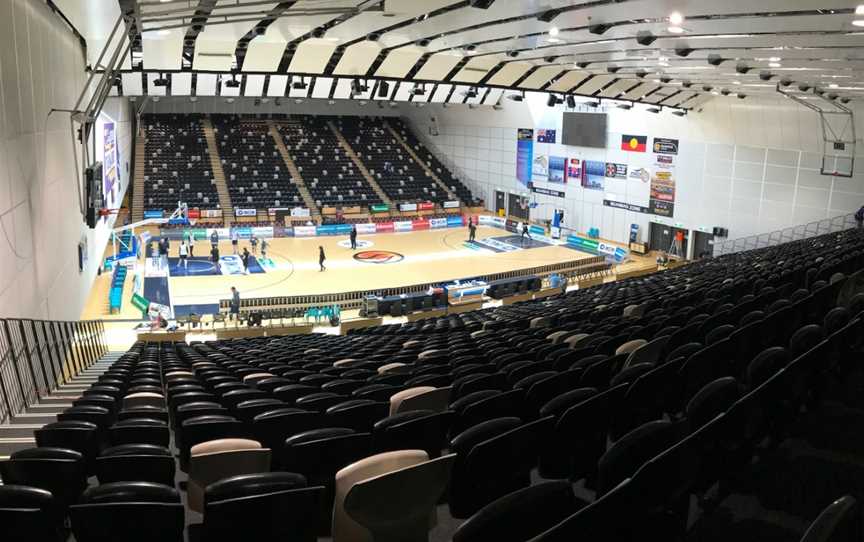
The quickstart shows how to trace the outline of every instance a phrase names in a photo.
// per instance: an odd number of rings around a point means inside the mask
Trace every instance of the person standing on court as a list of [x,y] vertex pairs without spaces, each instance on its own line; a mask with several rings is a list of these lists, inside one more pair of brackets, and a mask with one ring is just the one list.
[[266,238],[261,239],[261,253],[262,259],[266,259],[267,257],[267,252],[269,245],[269,244]]
[[469,237],[469,241],[475,241],[476,235],[476,226],[472,220],[472,219],[469,215],[468,221]]
[[232,286],[231,288],[232,296],[229,307],[229,316],[231,320],[236,320],[239,316],[240,301],[240,297],[239,293],[236,288]]
[[194,257],[194,237],[193,233],[189,230],[184,230],[184,240],[187,244],[188,250],[188,257]]
[[234,255],[238,255],[238,250],[239,236],[236,230],[237,229],[232,229],[231,234],[231,240],[233,253]]
[[252,254],[257,254],[258,238],[254,235],[256,234],[252,233],[250,239],[250,244],[252,248]]
[[220,256],[218,245],[212,245],[211,250],[211,261],[217,273],[220,273],[220,266],[219,262]]
[[356,251],[357,247],[357,232],[356,225],[352,225],[350,235],[351,249]]
[[184,269],[188,268],[188,260],[187,262],[188,254],[188,250],[189,252],[188,245],[184,239],[180,244],[178,250],[179,257],[180,263],[184,268]]
[[241,258],[243,265],[244,270],[244,274],[249,274],[249,259],[251,255],[250,254],[247,248],[244,247],[243,252],[241,256]]
[[167,239],[163,237],[160,239],[159,244],[160,268],[163,269],[167,268],[168,264],[168,244]]
[[320,271],[323,271],[322,272],[326,270],[324,263],[326,259],[325,253],[323,247],[324,246],[319,246],[319,261]]
[[531,238],[529,230],[529,226],[527,222],[523,224],[521,236],[524,244],[524,238],[526,237],[530,240],[532,239]]
[[215,228],[210,236],[211,248],[218,248],[219,236],[218,232]]

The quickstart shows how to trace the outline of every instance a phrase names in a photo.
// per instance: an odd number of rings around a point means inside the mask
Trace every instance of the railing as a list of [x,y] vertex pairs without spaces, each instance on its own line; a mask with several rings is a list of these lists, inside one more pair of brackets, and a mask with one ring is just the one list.
[[719,242],[714,244],[713,253],[714,257],[726,254],[773,246],[787,242],[805,239],[829,233],[845,230],[856,226],[854,214],[850,214],[838,216],[757,235]]
[[23,411],[96,362],[107,350],[104,340],[104,326],[102,321],[81,321],[75,322],[20,319],[0,319],[0,423]]

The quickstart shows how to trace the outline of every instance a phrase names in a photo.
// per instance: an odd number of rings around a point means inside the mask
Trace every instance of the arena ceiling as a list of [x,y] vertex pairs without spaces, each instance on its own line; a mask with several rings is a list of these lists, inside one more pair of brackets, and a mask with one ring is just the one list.
[[775,93],[778,82],[811,100],[813,89],[839,100],[864,98],[864,5],[838,0],[580,0],[302,0],[278,2],[255,0],[51,0],[87,42],[89,65],[94,65],[119,15],[123,12],[133,47],[123,60],[123,72],[113,93],[117,95],[237,96],[442,102],[492,105],[524,91],[546,91],[562,99],[569,95],[692,109],[715,96],[743,97]]

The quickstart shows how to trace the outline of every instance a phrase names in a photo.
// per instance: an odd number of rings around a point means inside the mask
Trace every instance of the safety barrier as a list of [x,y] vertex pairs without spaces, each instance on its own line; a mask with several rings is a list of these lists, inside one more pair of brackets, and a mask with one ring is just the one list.
[[96,362],[107,350],[104,340],[104,325],[102,321],[56,321],[21,319],[0,319],[0,423],[23,411]]

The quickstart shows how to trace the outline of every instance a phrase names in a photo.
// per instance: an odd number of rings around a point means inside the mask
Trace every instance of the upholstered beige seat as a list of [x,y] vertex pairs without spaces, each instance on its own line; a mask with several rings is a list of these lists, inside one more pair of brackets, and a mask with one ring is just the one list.
[[426,452],[418,450],[402,450],[375,455],[352,464],[337,472],[335,492],[332,533],[334,542],[427,542],[429,528],[434,525],[434,513],[436,504],[447,486],[455,457],[454,453],[429,462]]
[[471,338],[476,340],[479,339],[492,335],[492,332],[487,330],[481,330],[483,329],[472,332],[470,335]]
[[434,357],[442,353],[446,353],[446,350],[436,349],[429,349],[431,350],[426,350],[418,354],[418,360],[424,360],[431,357]]
[[337,361],[333,363],[334,368],[335,367],[349,367],[353,364],[360,360],[358,360],[354,358],[346,358]]
[[451,389],[450,387],[438,388],[427,386],[420,386],[401,391],[391,396],[390,401],[390,415],[402,412],[417,410],[432,410],[436,412],[441,412],[448,409]]
[[204,491],[209,484],[228,477],[245,474],[251,474],[270,471],[271,450],[267,448],[262,448],[260,443],[254,440],[233,438],[226,438],[209,441],[193,446],[190,451],[188,491],[188,504],[190,509],[199,512],[203,512],[203,503]]
[[262,380],[273,377],[273,374],[264,372],[254,373],[244,376],[243,379],[244,384],[254,386]]
[[530,328],[540,328],[549,327],[551,324],[551,320],[549,317],[542,316],[531,319],[530,324],[529,323]]
[[140,407],[154,407],[164,409],[166,405],[164,396],[158,393],[152,392],[139,392],[127,395],[123,398],[122,409],[125,410]]
[[628,354],[648,343],[643,339],[636,339],[627,342],[621,345],[616,349],[615,353],[616,355],[623,354]]
[[579,333],[571,336],[564,340],[564,343],[568,345],[572,349],[578,348],[578,343],[590,336],[586,333]]
[[411,366],[401,363],[397,362],[393,362],[380,366],[377,370],[378,374],[383,374],[387,373],[394,374],[403,373],[407,372],[411,370]]
[[632,351],[624,365],[625,368],[641,363],[656,363],[659,359],[666,345],[671,336],[667,335],[656,338]]
[[185,377],[187,376],[194,377],[194,373],[190,371],[175,370],[177,371],[170,371],[164,375],[166,381],[170,380],[174,377]]
[[563,338],[566,337],[569,331],[557,331],[550,334],[546,336],[546,340],[550,341],[554,344],[558,344],[561,343]]
[[423,344],[422,341],[416,340],[409,340],[402,344],[403,349],[410,349],[419,346]]

